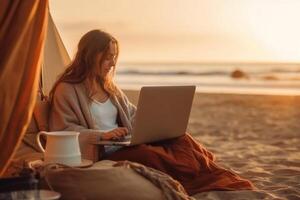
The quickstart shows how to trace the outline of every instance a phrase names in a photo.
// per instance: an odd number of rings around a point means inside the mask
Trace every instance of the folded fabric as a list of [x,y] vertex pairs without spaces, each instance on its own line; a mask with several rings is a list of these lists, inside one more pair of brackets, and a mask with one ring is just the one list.
[[163,191],[163,194],[166,200],[184,200],[193,199],[193,198],[188,196],[185,190],[181,184],[166,174],[152,168],[150,168],[140,164],[128,161],[121,161],[114,165],[115,166],[122,166],[127,167],[132,169],[149,180]]

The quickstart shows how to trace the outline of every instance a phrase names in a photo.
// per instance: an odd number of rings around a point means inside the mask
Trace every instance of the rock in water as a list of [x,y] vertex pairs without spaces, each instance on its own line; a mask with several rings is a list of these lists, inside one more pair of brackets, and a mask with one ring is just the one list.
[[242,79],[243,78],[248,79],[249,77],[244,71],[237,69],[235,70],[231,73],[231,77],[237,79]]

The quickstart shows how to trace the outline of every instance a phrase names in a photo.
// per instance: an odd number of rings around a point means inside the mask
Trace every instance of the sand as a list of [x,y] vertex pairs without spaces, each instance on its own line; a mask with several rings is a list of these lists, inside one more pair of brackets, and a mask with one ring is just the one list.
[[[217,191],[202,193],[195,195],[195,199],[296,199],[300,199],[300,97],[291,96],[249,95],[227,94],[212,94],[196,93],[194,100],[188,127],[188,132],[190,133],[216,155],[219,164],[252,181],[258,189],[257,191]],[[138,95],[138,91],[126,91],[129,98],[133,103],[137,103]]]

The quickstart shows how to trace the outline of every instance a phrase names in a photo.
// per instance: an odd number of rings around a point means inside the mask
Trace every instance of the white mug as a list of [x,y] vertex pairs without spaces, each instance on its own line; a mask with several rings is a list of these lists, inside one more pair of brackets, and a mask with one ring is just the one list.
[[[69,131],[64,131],[48,132],[42,131],[37,134],[37,142],[40,148],[44,153],[44,162],[47,163],[58,163],[67,165],[72,166],[77,166],[81,164],[81,155],[78,138],[79,134],[79,132]],[[40,140],[40,136],[43,134],[47,136],[46,148],[44,149],[41,144]]]

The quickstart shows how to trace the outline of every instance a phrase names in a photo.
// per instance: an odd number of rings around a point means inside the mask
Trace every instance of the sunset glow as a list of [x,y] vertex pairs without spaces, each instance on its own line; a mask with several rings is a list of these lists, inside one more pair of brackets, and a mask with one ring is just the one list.
[[50,10],[59,29],[69,52],[73,54],[78,40],[82,34],[91,29],[100,28],[112,33],[121,41],[121,53],[120,60],[124,62],[178,62],[230,62],[234,61],[249,62],[300,62],[300,56],[300,11],[300,1],[294,0],[198,0],[181,1],[177,0],[155,0],[151,1],[141,0],[107,1],[90,0],[88,4],[78,0],[71,1],[50,0]]

